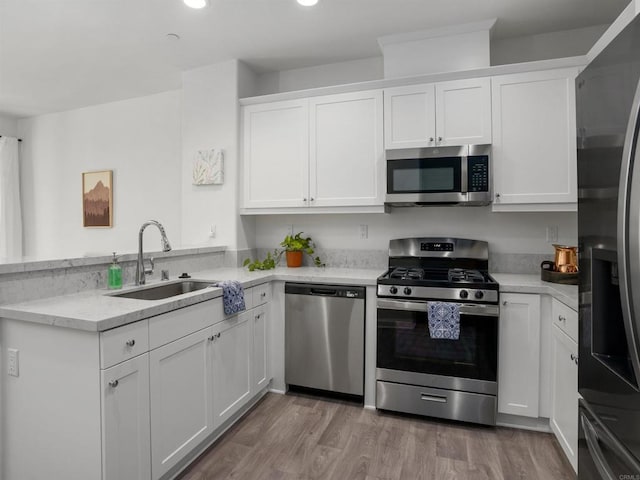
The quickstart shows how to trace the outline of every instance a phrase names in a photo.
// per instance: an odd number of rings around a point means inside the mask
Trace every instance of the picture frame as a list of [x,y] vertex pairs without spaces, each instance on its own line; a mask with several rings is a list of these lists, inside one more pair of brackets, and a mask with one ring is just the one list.
[[82,186],[83,226],[87,228],[109,228],[113,226],[113,170],[101,170],[103,171],[82,172]]

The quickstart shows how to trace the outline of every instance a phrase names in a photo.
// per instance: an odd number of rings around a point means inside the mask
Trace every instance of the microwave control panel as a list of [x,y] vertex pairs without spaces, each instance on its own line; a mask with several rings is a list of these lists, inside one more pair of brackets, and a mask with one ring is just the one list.
[[489,160],[487,155],[482,155],[480,156],[469,156],[467,160],[468,168],[468,192],[489,192]]

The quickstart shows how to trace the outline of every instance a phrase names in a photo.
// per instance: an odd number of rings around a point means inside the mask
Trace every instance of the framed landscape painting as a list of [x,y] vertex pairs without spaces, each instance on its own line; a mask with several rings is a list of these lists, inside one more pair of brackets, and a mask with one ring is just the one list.
[[83,223],[84,227],[112,227],[113,209],[112,170],[88,172],[82,173],[83,191]]

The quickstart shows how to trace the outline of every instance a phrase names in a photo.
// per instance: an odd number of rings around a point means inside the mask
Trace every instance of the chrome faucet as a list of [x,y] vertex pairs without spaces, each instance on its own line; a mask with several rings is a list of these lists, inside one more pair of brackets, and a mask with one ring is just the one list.
[[144,223],[143,223],[139,231],[139,235],[138,242],[139,246],[138,253],[136,271],[136,278],[135,285],[144,285],[146,282],[146,275],[153,272],[153,259],[151,259],[151,269],[147,271],[144,266],[143,249],[143,233],[146,227],[150,225],[155,225],[159,230],[161,235],[162,247],[163,252],[167,252],[171,250],[171,246],[166,235],[164,228],[160,223],[154,220],[150,220]]

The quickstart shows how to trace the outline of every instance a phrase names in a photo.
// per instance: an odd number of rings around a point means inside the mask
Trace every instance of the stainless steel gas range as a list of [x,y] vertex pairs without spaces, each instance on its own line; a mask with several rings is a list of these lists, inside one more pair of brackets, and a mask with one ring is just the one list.
[[[495,425],[497,405],[497,370],[499,303],[499,285],[488,273],[488,243],[481,241],[453,238],[408,238],[391,240],[389,247],[389,270],[377,280],[377,330],[376,407],[382,409],[491,425]],[[428,309],[439,306],[434,302],[445,302],[444,306],[456,308],[459,321],[459,335],[457,339],[432,338],[429,330]]]

